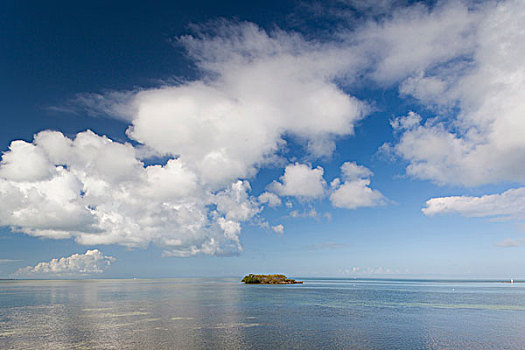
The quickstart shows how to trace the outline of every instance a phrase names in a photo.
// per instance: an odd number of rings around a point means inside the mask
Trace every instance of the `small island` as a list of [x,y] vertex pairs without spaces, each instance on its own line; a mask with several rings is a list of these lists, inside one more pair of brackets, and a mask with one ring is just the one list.
[[240,281],[246,284],[302,284],[302,281],[297,281],[293,279],[289,279],[284,275],[279,274],[269,275],[260,275],[248,274]]

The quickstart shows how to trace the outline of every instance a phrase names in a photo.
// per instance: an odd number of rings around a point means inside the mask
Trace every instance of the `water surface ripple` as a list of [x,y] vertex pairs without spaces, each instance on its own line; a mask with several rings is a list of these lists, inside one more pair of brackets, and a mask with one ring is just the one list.
[[0,349],[9,349],[274,349],[520,349],[525,348],[525,283],[510,284],[491,282],[313,279],[305,279],[304,285],[242,285],[235,279],[158,279],[150,280],[12,281],[0,281]]

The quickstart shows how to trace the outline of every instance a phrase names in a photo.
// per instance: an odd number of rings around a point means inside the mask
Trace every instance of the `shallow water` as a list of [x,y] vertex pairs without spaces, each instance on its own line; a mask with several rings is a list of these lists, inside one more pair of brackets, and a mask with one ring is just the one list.
[[235,279],[160,279],[154,280],[18,281],[0,281],[0,349],[269,349],[273,348],[302,349],[525,349],[525,283],[510,284],[491,282],[459,282],[380,280],[305,279],[304,285],[242,285]]

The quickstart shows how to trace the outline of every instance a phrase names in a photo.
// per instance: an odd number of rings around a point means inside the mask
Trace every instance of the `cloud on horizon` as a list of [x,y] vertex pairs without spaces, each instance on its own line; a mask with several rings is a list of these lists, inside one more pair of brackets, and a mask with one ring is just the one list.
[[74,254],[68,257],[56,258],[48,262],[41,262],[34,266],[29,266],[20,269],[15,272],[14,275],[20,277],[44,277],[53,276],[62,277],[83,276],[93,274],[102,274],[116,259],[109,256],[105,256],[97,249],[92,250],[88,250],[83,254]]
[[408,271],[402,272],[396,269],[387,268],[383,267],[363,267],[356,266],[344,268],[339,270],[339,274],[346,276],[376,276],[389,275],[407,273]]

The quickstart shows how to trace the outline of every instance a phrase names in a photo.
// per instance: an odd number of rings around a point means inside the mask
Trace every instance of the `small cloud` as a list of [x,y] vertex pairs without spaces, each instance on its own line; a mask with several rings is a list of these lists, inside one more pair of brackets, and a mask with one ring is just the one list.
[[281,224],[279,224],[275,226],[272,226],[272,230],[276,233],[282,235],[283,235],[284,231],[284,226]]
[[349,267],[338,270],[341,275],[350,276],[363,276],[361,277],[370,276],[374,276],[374,275],[378,276],[385,275],[398,274],[401,272],[398,270],[382,267],[368,267],[364,268],[356,266],[352,267]]
[[303,199],[311,199],[323,197],[325,195],[326,183],[323,177],[324,169],[320,167],[313,168],[309,165],[305,164],[296,163],[288,165],[285,169],[284,175],[280,177],[281,182],[275,181],[269,185],[269,189],[273,192],[277,193],[282,196],[294,196]]
[[315,218],[319,215],[318,214],[315,208],[310,208],[312,209],[301,212],[297,210],[294,210],[289,213],[289,217],[296,218],[305,218],[309,217],[311,218]]
[[354,162],[345,162],[341,167],[341,175],[343,182],[338,178],[334,179],[331,184],[332,192],[330,196],[330,200],[333,206],[341,208],[354,209],[361,207],[372,207],[386,204],[386,200],[382,193],[370,187],[370,178],[373,174],[369,169]]
[[281,205],[282,203],[281,199],[276,194],[269,192],[265,192],[258,196],[258,198],[259,202],[264,204],[265,203],[270,207],[277,207]]
[[26,276],[71,276],[95,274],[100,274],[110,266],[112,262],[116,261],[115,257],[105,256],[99,250],[96,249],[92,250],[88,250],[83,254],[74,254],[68,257],[63,257],[59,259],[55,258],[48,262],[41,262],[34,266],[29,266],[20,269],[13,275]]
[[392,127],[395,131],[411,129],[415,128],[421,124],[422,119],[420,115],[412,111],[410,111],[407,116],[404,116],[396,118],[390,121],[390,123]]
[[257,219],[259,220],[254,220],[254,224],[260,227],[265,229],[269,229],[270,227],[269,223],[261,218]]
[[525,246],[525,239],[523,238],[522,238],[518,240],[514,240],[510,238],[507,238],[502,241],[496,242],[495,241],[494,245],[500,247],[507,248],[516,247]]

